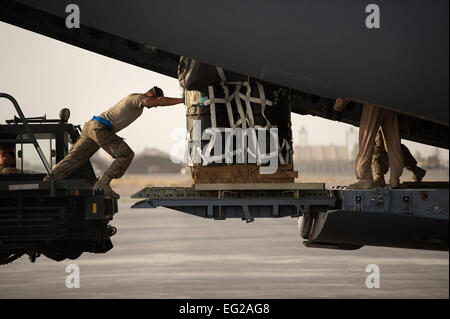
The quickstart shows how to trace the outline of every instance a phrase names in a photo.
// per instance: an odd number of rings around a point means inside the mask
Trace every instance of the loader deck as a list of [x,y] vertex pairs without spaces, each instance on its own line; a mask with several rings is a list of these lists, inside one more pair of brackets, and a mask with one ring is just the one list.
[[299,218],[299,230],[306,246],[345,249],[356,249],[366,245],[423,249],[448,250],[449,213],[448,208],[448,183],[434,182],[430,183],[414,183],[414,189],[409,182],[398,189],[381,188],[371,189],[349,189],[345,187],[333,187],[327,190],[320,184],[286,184],[274,185],[254,184],[246,186],[239,184],[205,184],[188,187],[146,187],[131,197],[144,199],[133,204],[132,208],[148,208],[165,207],[200,217],[221,220],[229,218],[240,218],[248,223],[258,218],[267,218],[292,217]]

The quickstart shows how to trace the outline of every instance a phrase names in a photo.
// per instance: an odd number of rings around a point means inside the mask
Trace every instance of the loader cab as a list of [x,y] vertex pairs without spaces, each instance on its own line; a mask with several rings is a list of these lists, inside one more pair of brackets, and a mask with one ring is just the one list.
[[[105,196],[102,190],[93,190],[91,186],[95,183],[96,179],[92,165],[89,161],[68,177],[62,180],[55,181],[51,169],[67,155],[79,137],[80,128],[68,123],[68,109],[60,114],[60,119],[49,119],[45,117],[26,118],[16,100],[10,94],[0,93],[0,98],[5,98],[11,101],[20,117],[15,117],[0,126],[0,265],[7,264],[27,254],[32,262],[42,254],[56,261],[61,261],[67,258],[76,260],[83,252],[105,253],[113,247],[110,239],[117,231],[110,223],[118,209],[117,200]],[[42,181],[48,173],[52,175],[49,181]]]

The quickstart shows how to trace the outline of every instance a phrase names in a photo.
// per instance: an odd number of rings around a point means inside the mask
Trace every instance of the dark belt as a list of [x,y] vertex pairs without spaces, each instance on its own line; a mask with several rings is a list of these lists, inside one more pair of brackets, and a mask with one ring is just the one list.
[[111,123],[107,120],[101,117],[93,116],[92,120],[94,120],[105,125],[109,128],[112,129],[113,127]]

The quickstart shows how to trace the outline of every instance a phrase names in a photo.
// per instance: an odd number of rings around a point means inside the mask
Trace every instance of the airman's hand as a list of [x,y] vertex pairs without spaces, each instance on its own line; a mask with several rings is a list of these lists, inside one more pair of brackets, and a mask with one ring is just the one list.
[[337,98],[333,107],[334,110],[339,112],[343,111],[345,107],[350,101],[349,99],[339,98],[338,99]]

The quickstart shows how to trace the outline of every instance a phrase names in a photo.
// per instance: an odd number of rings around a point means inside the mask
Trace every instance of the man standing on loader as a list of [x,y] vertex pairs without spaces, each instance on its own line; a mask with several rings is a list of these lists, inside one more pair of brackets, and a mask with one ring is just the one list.
[[[160,106],[167,106],[184,103],[184,98],[176,98],[164,97],[163,91],[159,88],[155,86],[144,94],[131,94],[121,100],[99,116],[95,116],[89,121],[84,126],[80,136],[67,156],[56,165],[52,170],[56,180],[63,179],[71,174],[89,160],[100,147],[115,159],[109,168],[105,171],[103,175],[94,185],[94,190],[103,189],[106,195],[115,198],[120,198],[119,194],[115,193],[110,186],[110,180],[122,177],[129,166],[134,156],[134,152],[131,149],[116,133],[129,125],[137,119],[143,113],[143,107],[150,108]],[[48,174],[43,181],[51,179]]]
[[[390,167],[391,170],[390,183],[391,188],[396,188],[400,186],[400,177],[404,167],[413,172],[413,182],[421,182],[426,172],[425,170],[417,166],[417,162],[411,154],[407,147],[400,143],[400,132],[397,113],[386,109],[381,108],[375,105],[363,104],[361,115],[359,135],[359,152],[355,164],[356,175],[359,181],[356,183],[349,185],[349,188],[361,188],[386,187],[384,176]],[[339,98],[335,101],[334,110],[340,113],[351,100]],[[376,176],[374,180],[372,176],[371,164],[373,164]]]

